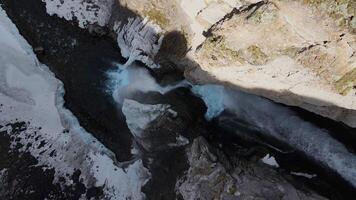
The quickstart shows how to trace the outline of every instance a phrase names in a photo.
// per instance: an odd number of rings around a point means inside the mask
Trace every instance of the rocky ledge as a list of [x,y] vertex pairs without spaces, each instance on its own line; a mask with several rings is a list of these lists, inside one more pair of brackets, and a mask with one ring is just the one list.
[[192,144],[187,150],[187,154],[190,166],[189,170],[181,180],[177,184],[177,189],[184,199],[220,199],[224,200],[235,199],[258,199],[264,197],[261,199],[282,199],[297,200],[301,199],[316,200],[322,200],[324,198],[310,191],[301,189],[297,189],[292,185],[282,176],[272,169],[258,162],[249,162],[241,158],[236,158],[232,164],[229,159],[219,150],[213,149],[203,137],[197,137]]
[[[276,102],[292,106],[297,106],[320,115],[342,122],[352,127],[356,127],[356,19],[356,1],[348,0],[341,1],[333,0],[322,1],[302,0],[231,0],[213,1],[198,0],[193,2],[186,0],[165,1],[159,0],[120,0],[121,5],[150,20],[151,26],[146,22],[142,24],[150,27],[157,36],[155,45],[142,49],[149,58],[139,59],[150,65],[146,60],[155,60],[162,68],[173,64],[183,70],[187,79],[195,84],[220,83],[250,93],[266,97]],[[140,49],[133,45],[128,45],[126,49]]]

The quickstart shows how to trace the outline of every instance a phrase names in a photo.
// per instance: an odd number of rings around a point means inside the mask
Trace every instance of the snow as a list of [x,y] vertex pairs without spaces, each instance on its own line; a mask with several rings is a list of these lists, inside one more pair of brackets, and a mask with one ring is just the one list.
[[56,15],[63,18],[67,20],[77,20],[80,28],[84,28],[90,24],[96,24],[100,26],[104,26],[107,25],[111,16],[112,7],[114,3],[114,0],[41,0],[46,3],[46,9],[48,14],[52,15]]
[[292,175],[304,177],[310,179],[317,177],[317,175],[315,174],[310,174],[299,172],[291,172]]
[[145,199],[145,195],[141,192],[141,188],[147,183],[151,175],[147,169],[143,165],[142,160],[139,160],[130,165],[126,169],[115,167],[111,167],[114,165],[113,160],[109,157],[105,155],[101,155],[96,153],[90,153],[90,156],[93,160],[93,166],[97,166],[96,168],[92,168],[92,172],[97,179],[96,186],[101,186],[106,185],[111,186],[105,188],[107,194],[110,194],[110,199],[115,199],[119,200],[126,199]]
[[[127,19],[127,23],[123,24],[120,20],[114,23],[114,30],[117,34],[117,38],[118,46],[120,47],[122,56],[129,59],[125,65],[129,65],[136,61],[140,61],[152,68],[159,68],[160,66],[154,62],[154,58],[159,51],[163,38],[162,29],[147,18],[135,17]],[[96,24],[100,26],[105,26],[108,24],[111,17],[112,9],[114,4],[114,0],[41,0],[46,3],[46,10],[49,15],[56,15],[67,20],[77,20],[80,28],[87,28],[89,25]]]
[[129,128],[131,132],[135,137],[142,138],[143,136],[142,134],[146,127],[153,121],[164,114],[170,106],[165,104],[161,104],[153,105],[143,104],[139,103],[136,101],[128,99],[125,99],[123,105],[122,110],[126,118],[126,121]]
[[279,165],[273,156],[270,156],[268,153],[263,159],[262,157],[262,162],[266,164],[271,166],[276,167],[277,167],[278,169]]
[[[356,156],[347,150],[345,146],[338,141],[331,137],[327,131],[319,128],[312,124],[300,118],[295,112],[284,106],[275,103],[264,98],[219,86],[207,85],[194,87],[193,90],[197,95],[202,97],[208,108],[206,116],[209,120],[217,116],[224,110],[228,110],[235,114],[241,120],[251,125],[262,133],[273,137],[289,144],[295,148],[303,152],[312,159],[329,168],[334,170],[353,185],[356,186]],[[337,133],[341,135],[346,133]]]
[[[65,177],[67,185],[71,184],[70,175],[77,169],[81,170],[81,178],[86,186],[90,187],[94,185],[104,187],[104,193],[108,199],[144,199],[144,195],[141,191],[141,187],[149,180],[149,172],[144,167],[141,160],[136,160],[125,169],[117,167],[113,153],[105,147],[90,134],[81,127],[78,121],[70,111],[63,107],[64,103],[63,97],[64,93],[63,84],[48,70],[47,66],[40,64],[30,46],[19,33],[15,26],[6,15],[5,11],[0,8],[0,103],[3,104],[0,119],[1,130],[11,134],[11,127],[5,124],[21,121],[28,122],[28,128],[17,135],[11,136],[17,138],[12,145],[13,149],[18,142],[24,146],[19,151],[29,151],[38,161],[38,166],[45,168],[53,168],[55,172],[55,183],[61,177]],[[50,155],[53,150],[57,151],[55,155]]]
[[117,33],[117,38],[118,46],[120,47],[122,56],[128,59],[126,66],[131,65],[135,60],[140,61],[144,63],[148,66],[152,68],[159,68],[159,66],[154,62],[154,58],[158,52],[160,48],[162,41],[163,37],[160,33],[162,32],[161,28],[157,25],[150,22],[148,18],[143,19],[139,17],[129,18],[127,23],[123,25],[120,21],[115,23],[114,29]]

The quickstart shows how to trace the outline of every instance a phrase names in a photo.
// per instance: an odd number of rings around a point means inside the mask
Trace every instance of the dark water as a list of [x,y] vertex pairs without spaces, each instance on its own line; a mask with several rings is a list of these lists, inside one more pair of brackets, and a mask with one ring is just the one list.
[[[91,34],[85,30],[78,28],[76,24],[54,17],[48,16],[45,11],[44,3],[38,0],[0,0],[3,7],[11,19],[17,26],[20,32],[33,47],[39,49],[36,53],[40,61],[48,66],[64,84],[65,90],[65,107],[71,110],[85,129],[92,134],[114,153],[119,161],[127,161],[132,159],[131,148],[133,139],[122,114],[110,94],[106,92],[107,76],[106,72],[115,68],[112,62],[123,63],[124,61],[120,54],[115,40],[108,35],[98,36]],[[204,120],[205,106],[201,100],[193,96],[188,89],[181,88],[162,95],[153,93],[136,95],[136,99],[143,103],[170,103],[174,109],[179,111],[180,131],[185,133],[185,137],[191,140],[199,135],[205,136],[216,148],[220,148],[232,158],[237,153],[247,159],[251,159],[270,153],[274,155],[281,166],[281,170],[285,172],[292,170],[321,174],[320,178],[310,180],[296,177],[290,180],[296,187],[307,186],[332,199],[350,199],[356,190],[336,175],[322,168],[306,158],[302,153],[294,151],[288,154],[282,154],[260,143],[258,139],[240,138],[235,135],[227,128],[222,128],[216,120],[210,123]],[[174,150],[155,154],[144,153],[144,164],[149,167],[152,174],[152,179],[143,189],[149,199],[176,199],[174,188],[177,178],[181,176],[188,167],[183,147]],[[331,135],[343,143],[352,151],[356,150],[355,130],[304,111],[297,108],[299,114],[305,119],[312,122],[322,128],[328,129],[331,133],[346,132],[351,133],[345,137],[335,134]],[[288,151],[292,149],[287,145],[269,138],[259,138],[265,141],[269,141]],[[253,135],[253,131],[243,125],[236,125],[236,120],[232,128],[247,132]],[[67,193],[81,194],[83,190],[78,182],[78,189]],[[154,162],[149,164],[148,158],[153,158]]]
[[[132,160],[131,149],[133,138],[126,124],[124,116],[111,96],[107,91],[107,72],[116,69],[116,65],[111,63],[121,63],[125,61],[121,56],[115,40],[108,35],[98,36],[93,35],[71,23],[56,17],[47,15],[44,3],[37,0],[21,0],[17,1],[7,0],[1,0],[2,6],[24,37],[34,49],[42,49],[35,52],[40,62],[46,64],[64,84],[65,92],[65,107],[72,111],[84,128],[91,133],[110,150],[114,152],[118,161],[128,161]],[[149,199],[174,199],[176,195],[174,191],[176,180],[188,168],[184,148],[179,148],[171,151],[163,152],[159,154],[145,154],[143,159],[145,164],[150,170],[152,177],[143,189]],[[181,131],[187,134],[187,138],[192,138],[203,119],[203,102],[196,97],[192,96],[188,89],[178,89],[163,96],[159,94],[139,95],[135,98],[144,103],[170,103],[173,108],[180,111]],[[148,162],[149,158],[153,158],[153,162]],[[192,105],[196,109],[190,109]]]
[[65,106],[72,111],[74,115],[78,118],[80,123],[89,132],[93,133],[96,138],[117,155],[118,161],[126,161],[131,159],[131,155],[130,151],[132,138],[121,113],[117,112],[116,105],[111,96],[105,92],[106,82],[107,77],[106,72],[114,67],[110,62],[123,62],[120,52],[114,40],[107,36],[97,37],[90,34],[86,31],[79,28],[75,25],[56,17],[47,15],[45,8],[45,4],[37,0],[1,0],[3,7],[11,19],[16,25],[21,33],[34,49],[41,47],[42,51],[36,52],[38,59],[49,67],[51,71],[55,73],[56,77],[64,83],[65,93]]
[[[262,157],[268,153],[274,156],[280,168],[277,170],[284,174],[288,174],[291,172],[301,172],[309,174],[316,174],[317,176],[311,179],[294,175],[291,179],[288,175],[284,177],[297,188],[303,190],[303,188],[307,187],[328,198],[336,200],[352,199],[356,192],[355,188],[336,173],[314,161],[302,152],[294,149],[286,143],[267,136],[259,131],[248,126],[245,122],[241,122],[228,112],[224,112],[220,117],[213,120],[213,128],[217,129],[219,134],[209,136],[209,142],[217,148],[221,148],[225,154],[234,160],[237,154],[249,160],[256,160],[256,158]],[[298,114],[313,116],[313,114],[305,111],[300,110]],[[350,129],[339,124],[342,128],[338,130],[350,130]],[[237,130],[244,134],[235,135]],[[332,123],[334,123],[327,119],[322,119]]]

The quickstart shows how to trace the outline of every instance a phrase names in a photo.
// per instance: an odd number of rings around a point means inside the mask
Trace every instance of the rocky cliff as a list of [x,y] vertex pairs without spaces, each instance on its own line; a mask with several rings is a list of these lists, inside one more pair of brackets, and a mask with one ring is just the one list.
[[163,68],[169,63],[174,63],[179,69],[183,69],[187,79],[196,84],[219,83],[250,93],[262,96],[283,104],[300,107],[323,116],[342,122],[352,127],[356,127],[356,17],[356,2],[351,0],[331,0],[323,1],[301,0],[271,0],[267,1],[249,0],[172,0],[168,1],[156,0],[121,0],[119,4],[132,10],[140,16],[146,17],[150,22],[143,23],[146,27],[159,26],[161,29],[154,28],[157,38],[155,43],[160,46],[160,50],[150,51],[145,51],[149,58],[139,59],[150,65],[152,59]]

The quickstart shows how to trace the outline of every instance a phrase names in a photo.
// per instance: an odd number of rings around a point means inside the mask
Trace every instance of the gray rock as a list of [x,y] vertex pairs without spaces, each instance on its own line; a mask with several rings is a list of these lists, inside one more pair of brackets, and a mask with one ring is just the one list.
[[225,200],[236,199],[269,199],[274,200],[278,199],[289,200],[324,199],[324,198],[310,191],[296,189],[293,185],[286,181],[287,180],[276,171],[258,162],[250,162],[241,158],[236,166],[231,167],[231,165],[223,153],[211,148],[207,142],[203,137],[198,137],[193,143],[187,151],[190,167],[183,178],[179,180],[176,186],[177,191],[181,194],[184,199],[221,199]]
[[136,101],[132,100],[126,99],[123,104],[122,111],[126,117],[126,121],[135,139],[145,150],[150,152],[168,149],[173,147],[185,145],[189,143],[188,139],[185,138],[179,134],[179,129],[180,123],[174,119],[177,117],[177,112],[171,109],[169,105],[163,104],[150,105],[146,104],[142,104]]

